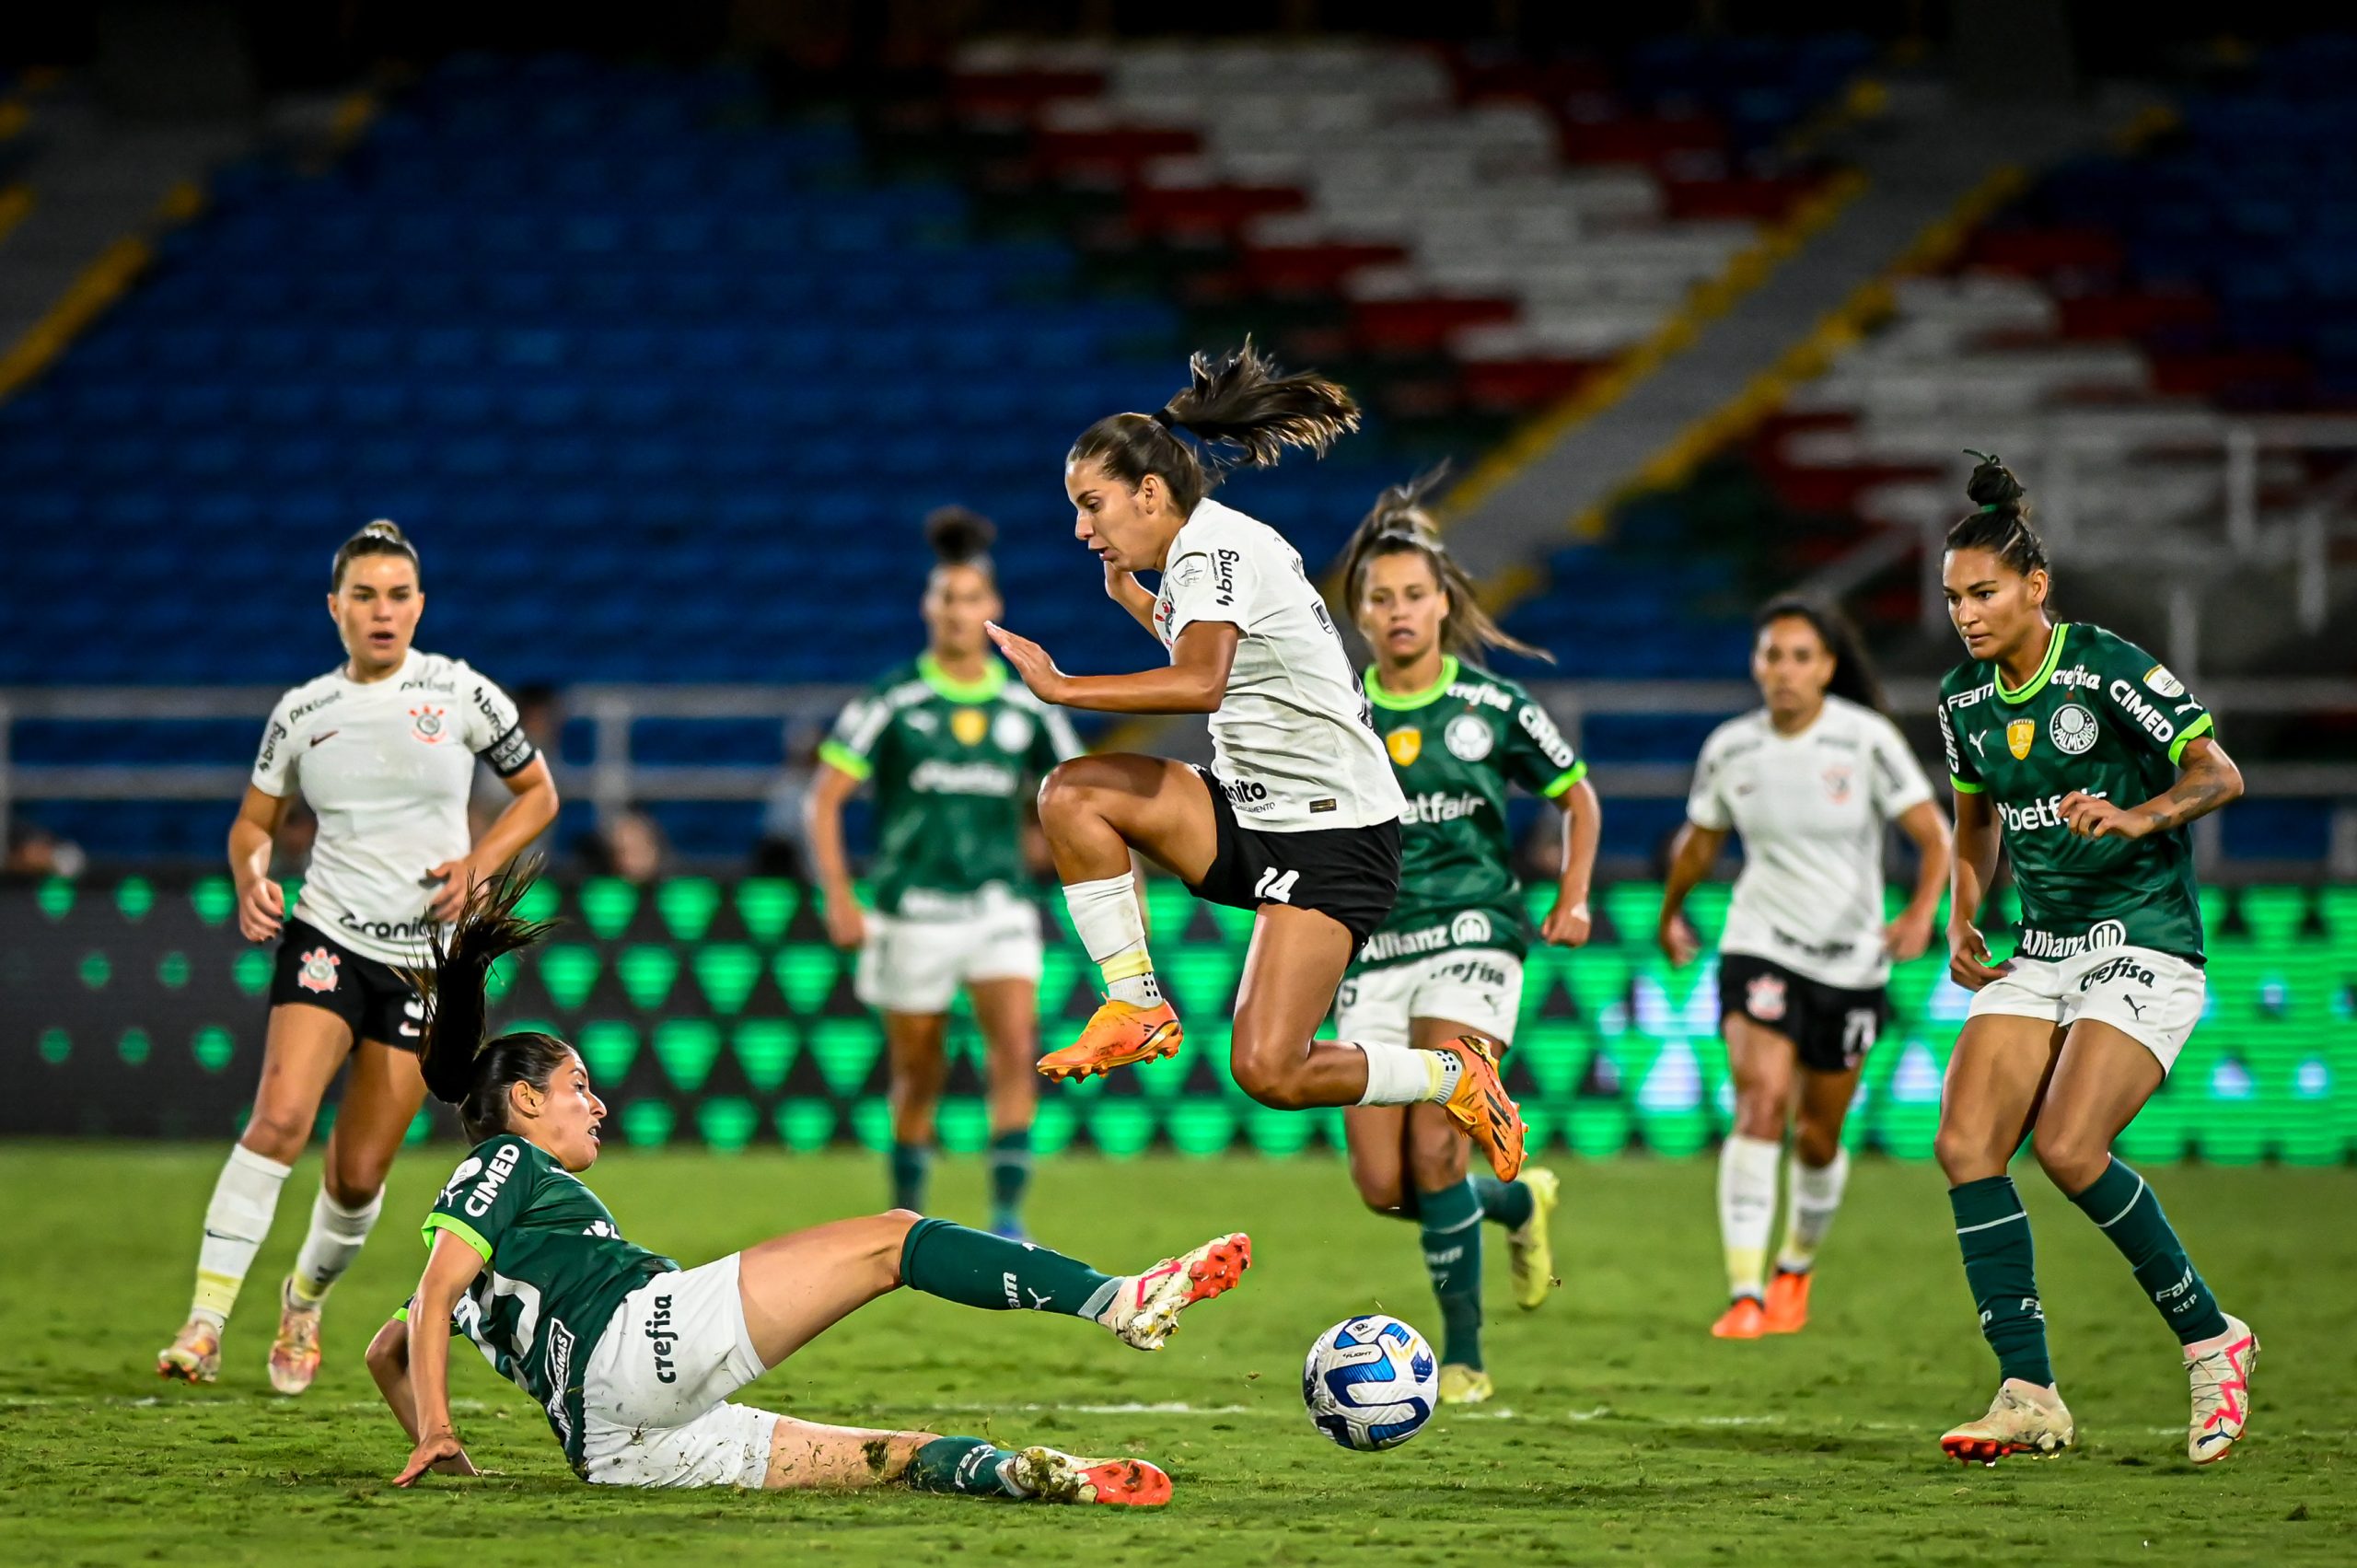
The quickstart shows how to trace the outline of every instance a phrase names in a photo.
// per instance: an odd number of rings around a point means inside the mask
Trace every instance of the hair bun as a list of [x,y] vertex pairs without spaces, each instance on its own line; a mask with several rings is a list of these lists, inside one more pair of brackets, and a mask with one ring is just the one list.
[[379,519],[369,522],[354,537],[381,539],[395,543],[407,543],[405,536],[400,527],[390,519]]
[[1968,450],[1967,454],[1980,459],[1967,483],[1967,496],[1984,512],[1993,512],[2014,517],[2025,517],[2027,512],[2026,491],[1995,454]]
[[982,557],[995,540],[996,528],[991,520],[966,507],[954,505],[938,508],[928,516],[924,524],[925,536],[941,564],[953,565],[968,563]]

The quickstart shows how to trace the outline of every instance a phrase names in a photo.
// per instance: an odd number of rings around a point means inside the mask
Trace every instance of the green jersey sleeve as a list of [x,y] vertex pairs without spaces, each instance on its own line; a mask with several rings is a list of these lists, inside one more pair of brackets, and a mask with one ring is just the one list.
[[845,705],[828,738],[819,748],[819,759],[863,783],[875,772],[877,753],[889,728],[893,712],[884,691],[877,690]]
[[479,1145],[459,1166],[442,1190],[421,1230],[427,1246],[433,1246],[436,1230],[447,1231],[470,1245],[488,1263],[501,1237],[529,1207],[540,1179],[538,1163],[526,1160],[524,1140],[505,1134]]
[[1061,708],[1042,703],[1026,757],[1026,767],[1036,776],[1044,778],[1057,764],[1081,755],[1083,749],[1073,727]]
[[1502,767],[1511,782],[1549,799],[1557,799],[1585,777],[1586,766],[1545,708],[1527,693],[1516,691],[1512,722],[1506,731]]
[[2107,651],[2105,697],[2131,742],[2165,756],[2172,765],[2180,765],[2185,748],[2193,739],[2214,731],[2213,716],[2168,668],[2131,642],[2111,636]]
[[1958,742],[1956,730],[1951,709],[1952,697],[1945,691],[1935,711],[1945,760],[1954,789],[1961,794],[1979,794],[1985,790],[1985,783],[1973,759],[1964,752]]

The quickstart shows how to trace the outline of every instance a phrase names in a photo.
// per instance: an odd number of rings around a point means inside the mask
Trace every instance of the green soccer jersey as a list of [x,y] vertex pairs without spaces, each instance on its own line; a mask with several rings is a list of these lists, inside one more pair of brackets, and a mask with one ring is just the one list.
[[582,1458],[582,1369],[623,1297],[647,1280],[679,1269],[678,1263],[623,1239],[605,1205],[550,1155],[517,1135],[501,1134],[482,1143],[458,1167],[423,1225],[429,1247],[437,1230],[449,1232],[474,1249],[486,1261],[458,1311],[456,1325],[540,1405],[576,1471]]
[[1579,782],[1587,770],[1545,710],[1515,682],[1447,656],[1437,681],[1424,691],[1404,696],[1387,691],[1368,669],[1362,682],[1407,805],[1401,819],[1400,893],[1387,920],[1363,944],[1352,970],[1396,964],[1459,947],[1524,953],[1527,942],[1504,810],[1510,783],[1553,800]]
[[877,907],[885,913],[935,919],[969,913],[991,898],[1017,890],[1025,878],[1021,854],[1022,790],[1082,749],[1061,710],[1039,701],[993,657],[983,679],[969,683],[952,680],[928,655],[897,668],[842,712],[819,757],[856,780],[875,780],[877,810]]
[[2129,944],[2201,961],[2202,930],[2189,837],[2182,830],[2136,839],[2080,837],[2070,832],[2058,812],[2062,798],[2077,790],[2123,807],[2138,805],[2169,788],[2187,743],[2212,729],[2212,717],[2166,668],[2135,645],[2095,625],[2056,625],[2043,666],[2024,688],[2009,691],[1992,664],[1971,660],[1950,671],[1942,683],[1938,717],[1949,772],[1958,792],[1987,795],[1995,809],[2024,908],[2019,956],[2042,961],[2068,958],[2095,947]]

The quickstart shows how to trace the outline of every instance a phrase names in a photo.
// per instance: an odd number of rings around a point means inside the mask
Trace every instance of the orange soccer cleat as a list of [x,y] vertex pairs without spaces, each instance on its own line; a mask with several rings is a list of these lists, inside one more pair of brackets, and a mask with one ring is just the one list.
[[1517,1107],[1503,1087],[1493,1044],[1480,1036],[1468,1035],[1441,1049],[1458,1057],[1463,1065],[1457,1082],[1443,1107],[1450,1117],[1486,1155],[1496,1175],[1501,1181],[1515,1180],[1524,1166],[1527,1129]]
[[1807,1322],[1811,1272],[1805,1270],[1790,1270],[1779,1268],[1771,1281],[1766,1296],[1762,1331],[1768,1334],[1786,1334],[1799,1331]]
[[1024,1495],[1046,1503],[1158,1507],[1168,1504],[1173,1491],[1169,1476],[1149,1461],[1139,1459],[1088,1459],[1041,1446],[1023,1449],[1007,1464],[1006,1476],[1020,1488]]
[[1760,1301],[1755,1297],[1745,1295],[1735,1298],[1711,1329],[1712,1336],[1722,1339],[1754,1340],[1768,1332],[1765,1311]]
[[1037,1063],[1039,1074],[1059,1082],[1109,1072],[1114,1068],[1167,1058],[1177,1053],[1184,1039],[1182,1027],[1167,1002],[1144,1008],[1120,1000],[1108,1000],[1097,1010],[1073,1044],[1048,1054]]

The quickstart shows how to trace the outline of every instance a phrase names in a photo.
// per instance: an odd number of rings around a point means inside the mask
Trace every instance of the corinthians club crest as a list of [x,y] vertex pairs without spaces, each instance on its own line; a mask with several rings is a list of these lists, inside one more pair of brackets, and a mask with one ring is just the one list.
[[412,732],[415,738],[428,745],[440,744],[447,733],[446,709],[423,704],[408,711],[412,720]]
[[307,991],[324,993],[335,990],[339,981],[340,957],[322,947],[303,954],[297,976],[297,983]]
[[1747,983],[1744,1012],[1762,1023],[1782,1020],[1786,1011],[1786,983],[1780,976],[1759,973]]

